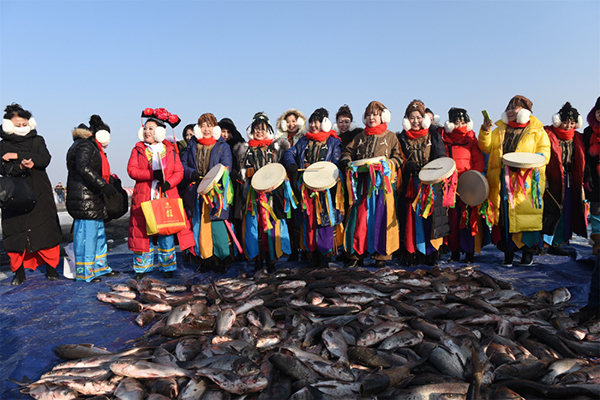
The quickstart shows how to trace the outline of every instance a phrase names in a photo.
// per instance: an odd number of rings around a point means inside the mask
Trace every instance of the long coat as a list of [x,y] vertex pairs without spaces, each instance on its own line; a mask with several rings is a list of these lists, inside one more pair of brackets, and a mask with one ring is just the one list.
[[102,161],[96,141],[92,133],[88,130],[79,128],[72,131],[74,142],[68,150],[66,160],[68,173],[66,206],[69,213],[74,219],[91,220],[100,220],[108,217],[106,209],[103,200],[102,188],[108,183],[102,178]]
[[[46,169],[50,162],[51,156],[45,144],[43,137],[38,135],[36,129],[23,136],[8,134],[0,130],[0,157],[9,152],[15,152],[18,156],[18,160],[1,161],[0,170],[0,176],[20,176],[25,177],[31,186],[38,200],[33,209],[29,213],[15,215],[6,210],[2,210],[2,226],[4,247],[7,252],[21,252],[25,250],[30,253],[53,247],[61,243],[62,235],[51,185]],[[20,164],[23,159],[31,159],[35,166],[30,169],[20,170]]]
[[[209,166],[209,170],[219,163],[227,167],[231,173],[233,163],[231,149],[223,137],[220,137],[215,144],[210,153]],[[193,136],[190,140],[182,158],[182,163],[184,171],[184,176],[187,183],[191,182],[193,173],[197,170],[197,158],[196,156],[198,140]],[[185,208],[190,219],[193,215],[197,194],[198,183],[188,184],[185,190],[183,199]],[[211,220],[228,220],[230,209],[228,206],[227,210],[223,210],[218,218],[215,214],[216,210],[211,211]]]
[[[133,251],[144,252],[149,251],[149,236],[147,235],[145,219],[141,207],[141,203],[151,199],[151,193],[152,183],[154,178],[153,173],[152,164],[145,153],[146,147],[143,142],[138,142],[133,149],[128,162],[127,171],[130,177],[136,181],[132,198],[130,213],[128,244],[128,248]],[[162,141],[166,148],[167,160],[165,170],[164,168],[165,180],[171,185],[170,189],[166,191],[166,196],[170,198],[180,198],[177,189],[177,184],[182,180],[183,174],[183,168],[179,157],[176,153],[174,145],[167,141]],[[186,218],[186,228],[178,233],[177,236],[180,248],[183,250],[193,247],[195,244],[189,222]]]
[[[489,154],[487,177],[489,184],[489,197],[494,209],[494,225],[498,225],[500,200],[500,183],[503,151],[502,146],[508,125],[501,121],[496,122],[497,128],[492,132],[480,131],[478,139],[479,148],[485,153]],[[539,169],[539,185],[542,196],[545,189],[545,170],[550,158],[550,142],[542,123],[535,116],[530,116],[528,125],[515,150],[517,152],[526,152],[543,154],[547,163]],[[542,231],[542,225],[543,207],[538,210],[520,190],[515,196],[514,200],[515,204],[514,208],[508,207],[510,233],[530,231]]]
[[[546,127],[551,146],[551,152],[550,161],[546,170],[546,177],[548,184],[544,197],[543,233],[550,236],[554,234],[560,221],[564,200],[565,191],[564,180],[565,175],[561,149],[558,138],[554,132],[551,126]],[[585,151],[582,134],[576,131],[573,140],[573,158],[571,168],[571,175],[573,217],[573,232],[583,237],[587,237],[587,229],[584,215],[582,192],[584,176],[585,162]]]

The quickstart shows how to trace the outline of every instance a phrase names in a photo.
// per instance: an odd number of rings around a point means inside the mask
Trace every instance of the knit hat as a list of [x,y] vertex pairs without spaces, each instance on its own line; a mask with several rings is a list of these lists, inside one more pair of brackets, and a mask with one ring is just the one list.
[[571,102],[566,102],[563,106],[558,112],[559,113],[554,114],[552,118],[552,122],[554,127],[560,127],[561,123],[570,120],[576,122],[575,130],[581,128],[583,123],[583,119],[576,108],[572,107]]
[[95,114],[90,117],[89,123],[90,127],[90,131],[94,134],[97,141],[101,144],[103,148],[106,148],[110,142],[110,127],[103,122],[102,118],[98,115]]
[[274,137],[274,132],[273,128],[270,124],[268,116],[262,112],[258,112],[253,116],[253,120],[251,124],[247,128],[247,135],[250,140],[254,140],[254,134],[253,134],[255,127],[261,124],[265,124],[267,129],[267,133],[264,140],[272,140]]
[[423,102],[415,99],[409,104],[405,111],[405,115],[402,123],[404,130],[408,131],[411,130],[411,125],[409,119],[410,114],[415,111],[419,112],[422,117],[421,127],[428,130],[431,125],[431,119],[426,112],[426,108]]
[[[141,116],[142,120],[142,125],[138,132],[138,140],[143,141],[144,137],[143,133],[145,124],[150,121],[153,121],[159,126],[155,129],[154,138],[157,142],[162,142],[166,136],[166,124],[170,124],[171,128],[175,128],[182,120],[175,114],[172,114],[164,108],[158,108],[154,109],[150,108],[145,108],[142,112]],[[144,123],[143,119],[147,119]]]

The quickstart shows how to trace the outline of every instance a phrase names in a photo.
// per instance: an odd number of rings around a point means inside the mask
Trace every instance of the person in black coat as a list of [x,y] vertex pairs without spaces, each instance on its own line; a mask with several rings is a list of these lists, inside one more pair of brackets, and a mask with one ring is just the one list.
[[103,149],[110,140],[110,129],[97,114],[90,117],[90,128],[82,124],[72,131],[74,142],[67,152],[66,161],[68,172],[66,209],[74,219],[73,226],[73,237],[76,269],[75,276],[76,281],[99,282],[102,275],[109,276],[117,276],[119,272],[114,272],[107,264],[107,247],[104,220],[108,218],[108,213],[103,198],[116,195],[117,191],[113,185],[109,183],[110,177],[110,167]]
[[20,286],[26,279],[25,268],[36,270],[38,265],[47,264],[46,277],[51,281],[59,278],[56,268],[60,260],[60,244],[62,236],[51,184],[46,171],[51,159],[43,137],[37,134],[35,121],[31,113],[14,103],[5,108],[5,113],[0,132],[0,157],[1,155],[0,175],[10,177],[24,177],[32,188],[37,198],[37,202],[32,210],[26,213],[15,213],[5,209],[2,210],[2,227],[4,247],[10,258],[11,271],[16,272],[11,284]]

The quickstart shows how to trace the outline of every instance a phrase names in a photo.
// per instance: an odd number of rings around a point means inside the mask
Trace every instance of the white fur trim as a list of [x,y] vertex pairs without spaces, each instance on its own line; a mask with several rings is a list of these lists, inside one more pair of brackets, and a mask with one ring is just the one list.
[[154,132],[154,137],[155,141],[161,143],[165,140],[166,134],[166,130],[165,128],[161,126],[157,126]]
[[381,114],[381,121],[386,124],[390,122],[391,120],[391,113],[387,108],[383,110]]
[[444,128],[446,133],[451,133],[455,128],[455,124],[449,121],[446,121],[444,124]]
[[273,142],[273,146],[274,150],[279,150],[280,148],[280,146],[278,142]]
[[213,128],[213,135],[212,135],[214,139],[218,140],[221,136],[221,129],[218,125],[214,127]]
[[355,123],[353,122],[351,122],[349,129],[349,131],[352,131],[356,129],[357,127]]
[[581,113],[578,117],[578,119],[577,123],[575,127],[575,129],[580,129],[582,127],[583,123],[583,119],[581,115]]
[[407,131],[411,130],[411,126],[410,122],[407,118],[403,118],[402,125],[404,130]]
[[287,123],[285,119],[284,118],[281,122],[280,127],[282,132],[287,132]]
[[326,117],[321,121],[321,131],[325,132],[329,132],[331,130],[332,126],[332,124],[330,120]]
[[265,135],[265,139],[268,140],[274,140],[274,134],[272,133],[268,130],[267,129],[267,134]]
[[2,124],[2,128],[4,132],[10,134],[14,133],[14,125],[10,119],[3,119]]
[[196,124],[193,129],[194,135],[197,139],[201,139],[202,137],[202,135],[200,127]]
[[555,127],[560,127],[560,126],[562,122],[561,118],[559,113],[555,113],[557,114],[553,114],[552,119],[552,125]]
[[97,132],[96,131],[95,137],[96,139],[104,148],[107,147],[110,142],[110,133],[106,130],[101,130]]
[[517,114],[516,122],[519,124],[524,124],[528,122],[529,122],[529,118],[531,115],[531,111],[528,110],[524,108],[522,108]]
[[507,126],[509,122],[508,117],[506,112],[503,112],[501,116],[501,119]]
[[144,141],[144,126],[140,127],[137,133],[137,138],[138,136],[139,141]]
[[333,123],[332,130],[333,130],[338,134],[340,133],[339,128],[336,122],[334,125]]
[[29,120],[29,126],[31,127],[31,131],[32,130],[36,129],[37,125],[37,121],[33,118],[35,117],[31,117]]
[[468,131],[472,131],[474,126],[472,118],[467,124],[467,129]]
[[428,114],[425,114],[425,115],[422,120],[421,124],[422,128],[427,129],[431,126],[431,119]]
[[[246,130],[247,137],[251,140],[254,140],[254,136],[252,132],[252,128],[250,127],[253,125],[249,125]],[[284,132],[286,132],[285,130]]]
[[297,118],[297,122],[298,130],[300,131],[304,129],[305,127],[305,122],[303,118],[299,117]]

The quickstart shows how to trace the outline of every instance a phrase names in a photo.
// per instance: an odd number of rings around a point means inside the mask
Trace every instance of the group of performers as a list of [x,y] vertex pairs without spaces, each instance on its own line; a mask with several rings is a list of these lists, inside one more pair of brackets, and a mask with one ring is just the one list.
[[[128,246],[133,252],[134,269],[140,278],[154,268],[154,247],[158,252],[158,268],[169,278],[176,267],[175,245],[203,269],[224,268],[239,257],[254,261],[256,269],[274,270],[276,261],[287,254],[287,260],[307,259],[312,267],[326,267],[334,256],[350,267],[362,266],[367,256],[375,260],[375,268],[398,256],[406,265],[434,265],[445,248],[452,260],[472,262],[482,246],[491,241],[505,254],[503,266],[512,266],[515,252],[522,251],[520,265],[531,265],[535,251],[564,254],[561,245],[569,241],[574,233],[586,237],[589,213],[594,254],[600,246],[599,150],[600,146],[600,97],[587,116],[588,126],[582,135],[583,116],[569,103],[564,104],[546,127],[532,113],[532,101],[517,95],[511,99],[498,122],[486,117],[477,136],[473,130],[473,121],[465,109],[451,107],[444,125],[420,100],[412,100],[404,112],[401,132],[395,133],[387,129],[393,114],[380,101],[369,102],[361,116],[365,128],[358,128],[348,105],[339,108],[333,124],[326,109],[318,108],[307,118],[299,110],[289,109],[279,117],[274,128],[266,114],[256,113],[246,131],[247,143],[229,117],[220,121],[208,112],[183,129],[184,140],[177,142],[166,137],[166,126],[178,126],[180,118],[162,108],[142,110],[142,124],[127,166],[128,175],[136,181],[131,203]],[[113,180],[105,150],[110,140],[110,129],[103,121],[100,128],[81,124],[73,133],[74,142],[68,160],[67,208],[76,220],[75,242],[85,239],[86,246],[76,246],[77,279],[90,281],[112,272],[106,265],[105,211],[73,203],[77,192],[97,208],[116,192],[110,187]],[[185,227],[175,234],[149,236],[141,203],[161,197],[182,198],[186,216]],[[2,128],[5,142],[17,140],[8,126],[28,123],[29,114],[6,114]],[[29,168],[24,154],[6,153],[3,160],[15,159]],[[22,266],[20,259],[12,265],[15,272]],[[23,137],[38,135],[31,128]],[[22,273],[16,284],[25,280]]]

